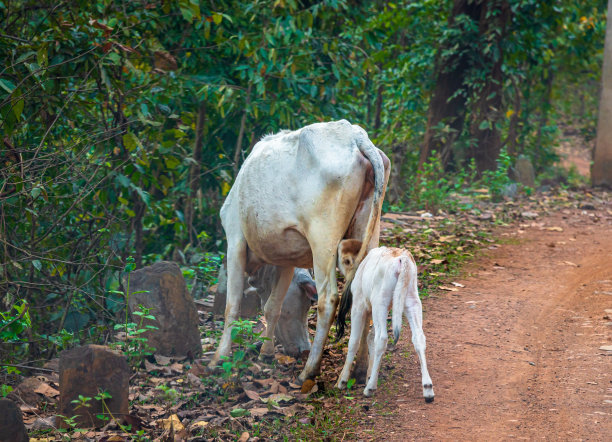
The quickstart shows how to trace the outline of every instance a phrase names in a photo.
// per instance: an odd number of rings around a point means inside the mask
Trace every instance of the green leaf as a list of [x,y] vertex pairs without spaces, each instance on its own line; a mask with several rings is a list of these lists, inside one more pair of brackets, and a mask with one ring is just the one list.
[[33,259],[32,264],[36,269],[40,271],[42,267],[41,262],[38,260],[34,260]]
[[1,87],[7,91],[8,93],[12,93],[15,90],[16,86],[9,80],[0,78],[0,87]]
[[230,411],[230,416],[233,417],[242,417],[247,415],[250,413],[247,409],[239,408],[235,408]]
[[164,158],[164,162],[167,168],[172,170],[179,166],[182,162],[180,160],[173,156],[168,156]]
[[129,133],[124,134],[122,138],[125,148],[130,152],[137,148],[141,146],[141,144],[139,140],[134,133],[131,132],[127,132]]
[[217,25],[219,25],[222,21],[223,17],[222,15],[218,13],[214,13],[212,16],[213,22]]
[[479,128],[479,130],[483,130],[490,129],[490,122],[488,120],[484,120],[480,123]]

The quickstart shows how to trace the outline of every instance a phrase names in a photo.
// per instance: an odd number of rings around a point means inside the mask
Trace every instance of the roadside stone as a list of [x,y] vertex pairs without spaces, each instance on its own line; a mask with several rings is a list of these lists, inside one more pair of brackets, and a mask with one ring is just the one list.
[[[132,273],[130,277],[130,286],[129,309],[132,314],[137,310],[139,304],[151,309],[151,313],[156,320],[145,320],[142,325],[153,325],[159,329],[145,332],[142,336],[148,338],[148,345],[155,348],[155,352],[167,356],[180,356],[197,357],[202,351],[198,326],[199,318],[193,299],[186,289],[186,285],[181,271],[177,264],[172,262],[160,262],[151,266],[145,267]],[[140,318],[133,315],[133,321],[139,324]]]
[[55,416],[44,418],[38,418],[32,423],[31,428],[33,430],[52,430],[57,428],[57,417]]
[[519,156],[519,157],[516,161],[514,170],[516,175],[516,180],[524,186],[535,188],[535,173],[533,165],[527,157],[523,156]]
[[606,345],[599,347],[599,350],[605,351],[612,352],[612,345]]
[[21,411],[17,405],[11,400],[4,398],[0,400],[0,442],[25,442],[29,441],[23,420]]
[[[60,355],[59,369],[60,373],[60,399],[57,413],[67,417],[77,416],[75,420],[80,428],[99,427],[106,425],[108,421],[98,419],[96,415],[103,414],[108,417],[108,410],[114,418],[120,421],[127,415],[129,406],[128,395],[130,372],[126,358],[104,346],[96,345],[87,345],[64,351]],[[71,401],[79,399],[79,395],[91,398],[87,403],[89,407],[79,406]],[[107,392],[112,397],[103,401],[94,399],[102,391]],[[65,429],[66,425],[63,421],[59,422]]]

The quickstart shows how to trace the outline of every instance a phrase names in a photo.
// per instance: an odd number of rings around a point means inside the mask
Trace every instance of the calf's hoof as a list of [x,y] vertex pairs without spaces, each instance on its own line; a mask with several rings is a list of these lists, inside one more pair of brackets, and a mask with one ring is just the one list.
[[427,385],[423,385],[423,392],[424,398],[426,403],[430,403],[434,401],[434,395],[433,386],[430,384],[425,384]]
[[347,384],[347,382],[346,381],[338,380],[337,385],[336,383],[336,388],[341,390],[346,388]]
[[366,387],[363,392],[364,396],[369,397],[370,397],[375,393],[376,389],[370,389]]

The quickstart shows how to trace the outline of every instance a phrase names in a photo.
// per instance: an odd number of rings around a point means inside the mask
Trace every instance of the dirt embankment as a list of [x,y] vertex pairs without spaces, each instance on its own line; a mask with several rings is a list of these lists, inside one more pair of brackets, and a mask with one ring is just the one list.
[[427,357],[436,395],[434,404],[425,404],[421,395],[420,374],[410,340],[410,333],[406,323],[400,344],[387,363],[386,372],[387,382],[379,391],[360,434],[365,439],[388,440],[612,440],[612,352],[599,349],[612,344],[612,314],[604,311],[612,308],[612,212],[575,209],[502,230],[501,244],[475,261],[456,282],[466,285],[457,291],[437,293],[424,301],[424,330],[428,340]]

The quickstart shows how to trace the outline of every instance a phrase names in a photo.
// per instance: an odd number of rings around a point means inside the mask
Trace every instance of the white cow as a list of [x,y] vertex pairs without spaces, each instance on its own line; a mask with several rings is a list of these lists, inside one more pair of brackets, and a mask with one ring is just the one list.
[[318,375],[322,353],[338,302],[336,275],[336,255],[338,245],[343,238],[355,238],[363,240],[363,246],[355,258],[359,263],[368,249],[378,245],[380,211],[389,175],[389,159],[375,147],[363,129],[342,119],[336,122],[316,123],[295,131],[285,131],[265,137],[257,143],[239,171],[236,180],[221,209],[221,219],[227,238],[228,289],[224,331],[218,348],[210,364],[213,369],[222,357],[229,355],[231,348],[231,323],[237,319],[239,303],[243,288],[243,274],[253,272],[264,263],[281,266],[279,279],[263,309],[267,325],[265,334],[267,338],[260,351],[260,358],[272,358],[274,354],[274,332],[279,316],[282,302],[293,275],[294,267],[313,268],[319,297],[317,328],[309,357],[298,379],[302,381]]
[[[343,297],[337,320],[339,335],[343,333],[346,314],[351,308],[351,330],[346,361],[337,383],[337,388],[344,388],[349,380],[350,368],[357,352],[364,329],[368,329],[370,314],[372,319],[374,331],[373,342],[368,343],[370,347],[370,361],[369,378],[364,391],[364,396],[371,396],[376,389],[381,359],[387,345],[387,316],[392,303],[393,305],[392,321],[395,343],[399,339],[402,323],[402,314],[408,319],[412,333],[412,341],[420,361],[422,376],[423,394],[426,402],[432,402],[435,398],[431,379],[427,369],[425,354],[426,341],[422,328],[422,305],[418,294],[417,279],[417,267],[410,252],[397,248],[380,247],[371,250],[358,267],[350,288]],[[361,248],[361,242],[353,240],[341,241],[338,250],[338,267],[343,274],[351,271],[355,264],[355,258]]]

